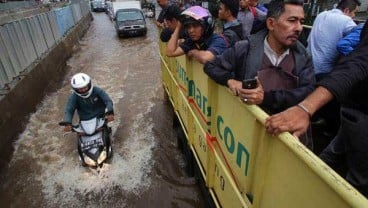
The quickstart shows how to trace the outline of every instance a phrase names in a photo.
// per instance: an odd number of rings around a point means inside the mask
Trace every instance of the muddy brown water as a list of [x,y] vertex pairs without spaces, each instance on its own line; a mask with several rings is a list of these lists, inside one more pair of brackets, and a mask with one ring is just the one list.
[[[68,71],[61,88],[56,92],[47,96],[39,105],[36,112],[30,115],[26,129],[13,144],[15,149],[7,170],[4,176],[0,192],[0,207],[205,207],[204,201],[194,178],[189,177],[185,174],[183,157],[177,148],[175,133],[172,128],[172,109],[164,96],[160,76],[160,63],[158,51],[158,34],[153,19],[147,19],[148,33],[146,37],[140,37],[125,39],[118,39],[113,24],[104,13],[93,13],[94,19],[88,31],[75,50],[73,57],[67,63]],[[69,79],[75,72],[84,72],[91,76],[94,84],[104,89],[113,98],[115,111],[115,121],[111,124],[113,131],[113,141],[114,155],[109,164],[104,165],[100,173],[95,170],[82,167],[79,161],[76,148],[76,136],[71,134],[63,135],[62,129],[57,123],[62,120],[64,105],[70,92]]]

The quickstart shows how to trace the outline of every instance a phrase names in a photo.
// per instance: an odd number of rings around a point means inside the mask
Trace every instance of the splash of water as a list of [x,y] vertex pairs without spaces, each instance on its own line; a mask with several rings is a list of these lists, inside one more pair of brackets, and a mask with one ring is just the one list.
[[[64,138],[61,128],[57,124],[58,119],[62,117],[59,106],[63,106],[65,99],[60,98],[61,94],[69,90],[65,88],[47,97],[40,105],[37,111],[31,117],[26,129],[15,143],[15,149],[13,158],[10,164],[11,166],[23,160],[31,160],[35,162],[35,166],[41,169],[36,173],[30,173],[27,180],[32,178],[42,184],[42,192],[47,205],[68,206],[72,204],[76,206],[82,205],[84,200],[89,200],[98,197],[102,202],[111,198],[111,194],[118,192],[137,194],[139,190],[147,188],[150,184],[150,178],[146,176],[150,173],[153,164],[152,159],[152,150],[155,144],[152,129],[152,122],[146,119],[145,116],[151,109],[154,103],[147,103],[145,111],[137,115],[133,121],[133,127],[129,133],[129,137],[124,140],[123,146],[113,145],[114,151],[114,155],[110,164],[105,164],[99,172],[81,166],[79,161],[75,143],[75,135],[71,135]],[[118,104],[119,100],[123,98],[124,94],[121,89],[112,87],[107,85],[101,85],[112,98],[114,103]],[[114,135],[121,122],[117,116],[112,125]],[[124,202],[120,202],[121,207],[125,207]],[[118,110],[115,115],[119,115]],[[143,125],[145,128],[139,128]]]

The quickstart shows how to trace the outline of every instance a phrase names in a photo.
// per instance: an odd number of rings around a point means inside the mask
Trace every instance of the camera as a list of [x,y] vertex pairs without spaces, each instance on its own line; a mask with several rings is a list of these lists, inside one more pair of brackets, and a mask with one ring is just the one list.
[[253,89],[257,87],[257,79],[253,78],[254,79],[247,79],[242,81],[242,88],[245,89]]

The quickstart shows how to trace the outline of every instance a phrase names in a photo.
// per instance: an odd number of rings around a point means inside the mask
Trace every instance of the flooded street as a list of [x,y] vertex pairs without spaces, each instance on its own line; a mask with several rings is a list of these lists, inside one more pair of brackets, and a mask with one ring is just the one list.
[[[47,96],[39,105],[36,112],[30,116],[25,130],[13,145],[15,149],[6,174],[0,190],[0,201],[1,207],[181,207],[205,207],[202,196],[194,178],[187,177],[184,170],[184,161],[181,154],[177,148],[175,134],[172,128],[172,110],[168,102],[164,98],[164,93],[161,82],[160,62],[158,51],[158,36],[156,27],[153,19],[147,19],[148,32],[146,37],[140,37],[125,39],[119,39],[116,34],[114,26],[105,13],[93,13],[94,18],[88,31],[75,49],[74,55],[67,63],[68,71],[61,88],[56,92]],[[105,90],[114,101],[115,121],[109,124],[113,130],[113,144],[114,154],[112,160],[103,166],[100,173],[93,169],[82,167],[79,160],[76,145],[76,136],[72,134],[63,135],[62,127],[58,126],[58,122],[63,120],[64,105],[70,92],[69,78],[77,72],[83,72],[91,75],[93,84]]]

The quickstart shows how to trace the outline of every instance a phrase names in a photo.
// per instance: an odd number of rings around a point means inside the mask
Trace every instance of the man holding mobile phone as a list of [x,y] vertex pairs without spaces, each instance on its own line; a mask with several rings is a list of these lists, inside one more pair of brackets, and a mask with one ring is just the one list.
[[252,79],[247,79],[242,81],[242,88],[245,89],[252,89],[256,88],[258,84],[256,83],[258,82],[256,78]]
[[[272,114],[280,112],[291,106],[295,105],[305,98],[314,89],[315,81],[312,62],[305,48],[298,40],[303,28],[304,18],[303,1],[299,0],[272,0],[269,4],[269,8],[266,22],[267,28],[255,34],[251,35],[245,40],[237,42],[233,47],[228,49],[222,54],[206,64],[204,68],[205,73],[218,83],[229,87],[232,92],[240,97],[246,104],[257,104],[268,113]],[[256,78],[257,84],[254,89],[243,89],[243,80]],[[312,144],[311,138],[300,139],[305,145],[311,148]]]
[[[302,25],[304,21],[303,1],[297,0],[274,0],[270,2],[268,16],[266,21],[268,30],[263,30],[253,35],[250,35],[246,40],[240,41],[233,47],[226,50],[222,55],[218,56],[213,60],[205,64],[204,71],[213,79],[218,83],[229,87],[232,92],[243,100],[245,99],[247,104],[258,104],[269,113],[275,113],[280,112],[304,99],[307,95],[313,91],[315,82],[312,62],[305,48],[298,40],[299,36],[302,31]],[[246,79],[253,79],[257,77],[257,86],[253,89],[243,89],[242,85],[242,81]]]

